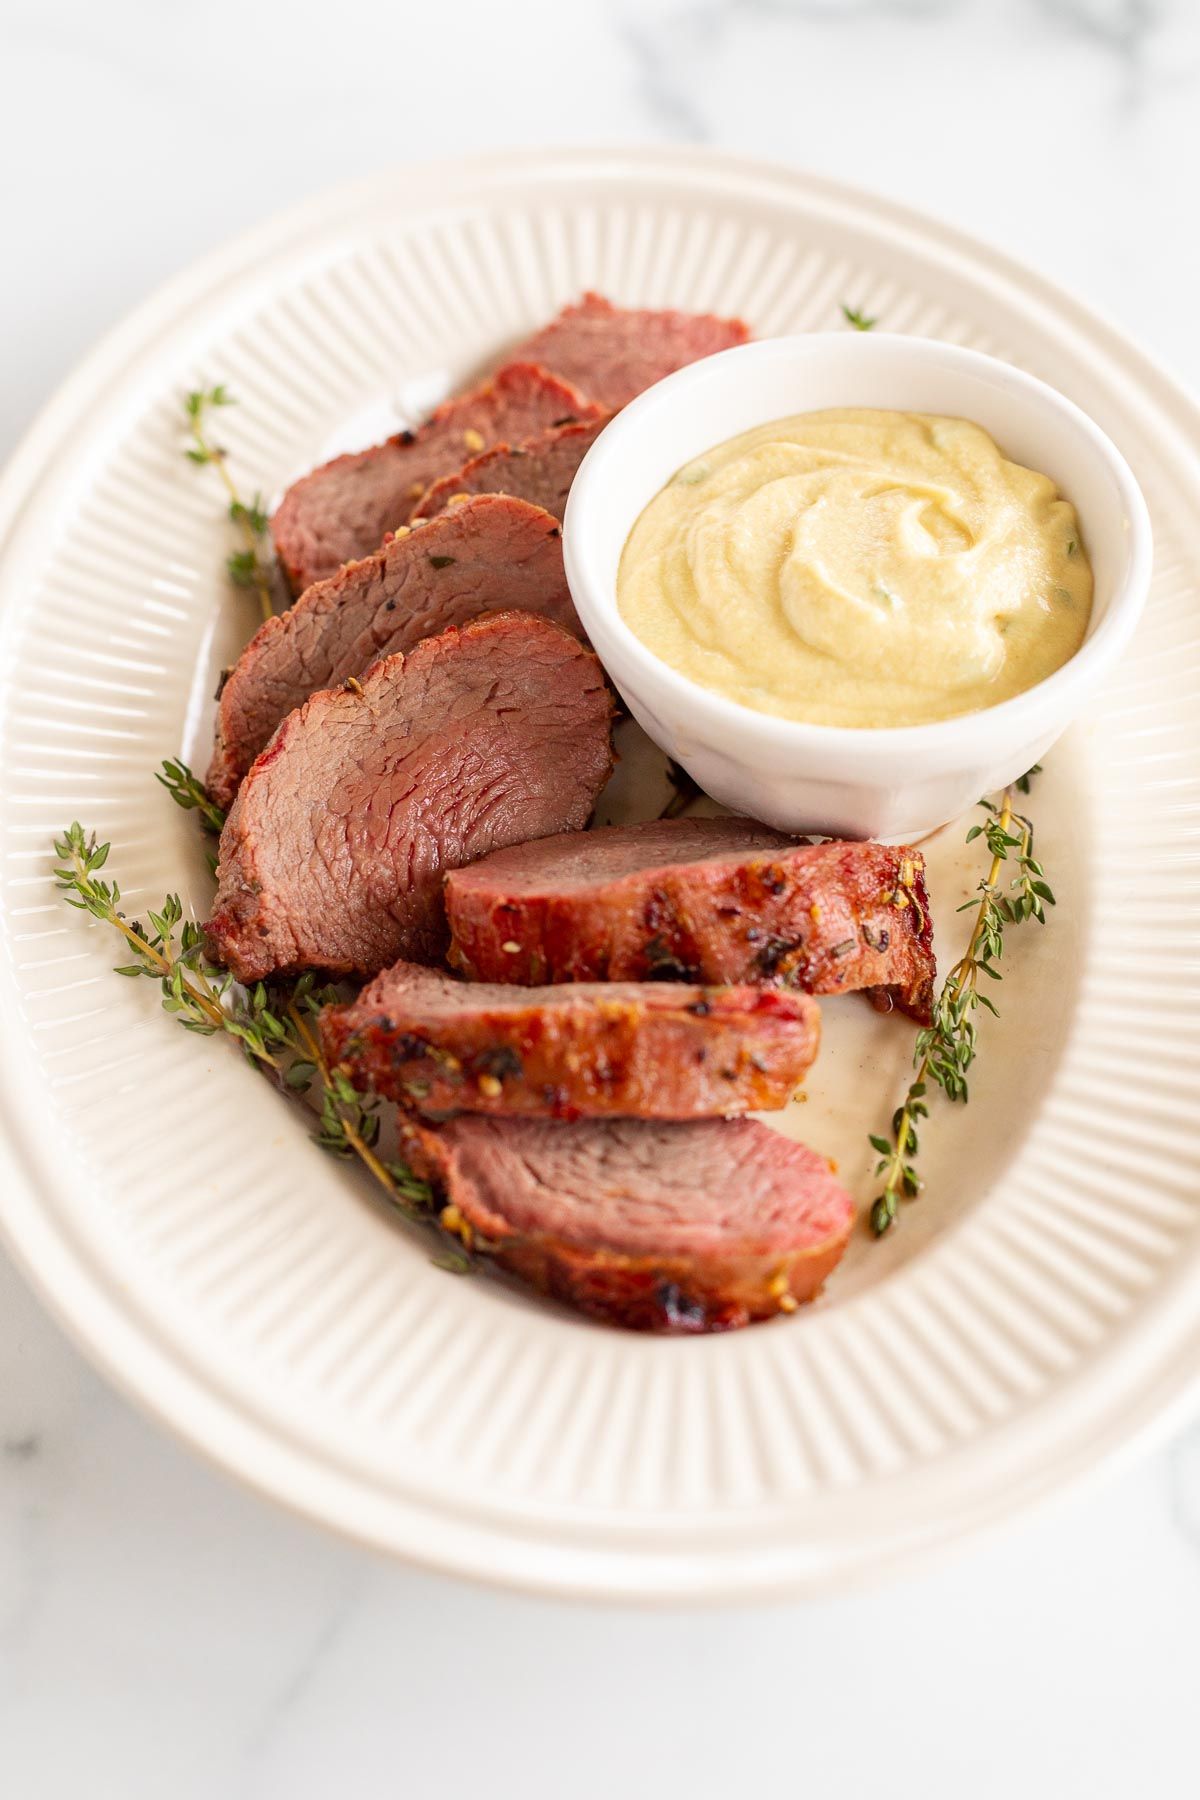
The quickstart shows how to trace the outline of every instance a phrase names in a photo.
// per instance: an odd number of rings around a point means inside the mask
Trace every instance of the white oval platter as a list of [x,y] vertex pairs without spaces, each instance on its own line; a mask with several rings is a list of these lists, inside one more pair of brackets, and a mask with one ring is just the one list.
[[[1200,656],[1200,414],[1140,352],[1070,299],[985,248],[892,205],[800,175],[693,150],[504,155],[410,170],[316,198],[171,282],[100,346],[44,411],[0,484],[0,1216],[12,1253],[95,1362],[187,1441],[265,1493],[360,1540],[446,1570],[541,1591],[634,1599],[746,1598],[827,1589],[949,1547],[1130,1450],[1189,1400],[1200,1368]],[[860,1236],[821,1302],[791,1319],[726,1337],[672,1342],[604,1330],[484,1278],[460,1280],[430,1266],[428,1244],[380,1211],[366,1185],[308,1141],[304,1118],[224,1046],[183,1034],[159,1013],[151,984],[118,981],[109,933],[65,907],[50,883],[50,838],[75,816],[113,843],[111,863],[134,910],[175,889],[202,915],[210,892],[198,835],[151,778],[165,754],[205,762],[213,672],[253,627],[249,603],[226,589],[220,494],[181,454],[180,397],[198,382],[226,381],[240,403],[220,418],[235,473],[270,494],[320,457],[418,416],[451,385],[586,286],[622,302],[741,312],[759,335],[838,326],[845,299],[894,330],[941,337],[1007,358],[1055,384],[1092,413],[1129,456],[1153,512],[1158,562],[1147,618],[1121,671],[1053,756],[1030,801],[1059,906],[1048,927],[1018,935],[967,1109],[939,1105],[927,1134],[927,1193],[881,1245]],[[826,1006],[826,1052],[784,1126],[833,1156],[863,1201],[872,1194],[866,1130],[881,1129],[904,1082],[912,1030],[850,998]],[[943,967],[963,930],[955,910],[981,872],[955,826],[930,844]],[[662,776],[633,753],[613,805],[655,811]]]

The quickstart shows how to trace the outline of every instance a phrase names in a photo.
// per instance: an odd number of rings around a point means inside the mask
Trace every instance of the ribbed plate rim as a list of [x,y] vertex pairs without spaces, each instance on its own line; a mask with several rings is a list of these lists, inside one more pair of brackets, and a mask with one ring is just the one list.
[[[752,1545],[716,1548],[709,1542],[682,1556],[620,1537],[599,1543],[583,1518],[554,1545],[462,1515],[454,1520],[377,1493],[314,1460],[254,1419],[146,1333],[79,1261],[38,1200],[36,1162],[13,1125],[12,1084],[6,1082],[0,1108],[8,1138],[0,1140],[0,1228],[15,1259],[70,1334],[106,1375],[192,1447],[265,1494],[356,1539],[438,1568],[507,1586],[562,1595],[645,1600],[731,1599],[824,1590],[913,1562],[996,1526],[1015,1510],[1115,1466],[1167,1429],[1200,1389],[1196,1298],[1200,1291],[1200,1254],[1182,1259],[1158,1298],[1157,1350],[1141,1341],[1145,1368],[1121,1412],[1094,1421],[1082,1447],[1057,1433],[1055,1451],[981,1505],[955,1507],[953,1471],[944,1483],[947,1506],[931,1508],[928,1528],[866,1534],[837,1553],[830,1544],[791,1545],[785,1553],[758,1559]],[[404,210],[408,192],[485,192],[523,178],[669,173],[703,183],[752,184],[840,211],[958,257],[975,274],[1013,285],[1062,323],[1066,317],[1158,411],[1194,462],[1200,459],[1200,413],[1194,400],[1114,325],[1012,259],[947,226],[848,186],[755,160],[695,149],[628,150],[604,147],[563,152],[518,151],[406,168],[324,191],[216,250],[167,282],[104,339],[58,390],[28,431],[0,481],[0,549],[23,506],[52,484],[58,452],[107,387],[117,391],[157,339],[305,240],[387,198]],[[15,1035],[0,1021],[0,1049],[11,1074],[17,1070]]]

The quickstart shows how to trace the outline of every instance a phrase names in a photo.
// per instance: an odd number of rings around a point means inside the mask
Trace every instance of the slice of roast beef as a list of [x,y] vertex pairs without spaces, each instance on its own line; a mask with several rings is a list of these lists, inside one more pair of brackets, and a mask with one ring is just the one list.
[[609,418],[607,414],[597,420],[552,427],[519,445],[501,444],[464,463],[463,467],[433,483],[414,512],[414,519],[433,516],[460,495],[491,493],[514,495],[540,506],[561,520],[564,514],[568,491],[582,460]]
[[506,612],[422,641],[408,656],[390,656],[348,687],[320,692],[290,714],[243,783],[220,838],[217,893],[207,935],[212,953],[244,981],[309,967],[370,975],[400,958],[440,959],[447,937],[442,896],[443,872],[500,846],[558,829],[582,827],[611,768],[611,701],[598,660],[564,629],[539,616]]
[[819,1155],[752,1119],[673,1124],[638,1121],[549,1121],[461,1116],[437,1128],[402,1125],[402,1148],[415,1173],[432,1183],[443,1200],[441,1224],[536,1288],[601,1319],[637,1329],[692,1333],[741,1327],[812,1299],[842,1255],[854,1220],[854,1204]]
[[270,524],[277,554],[293,592],[301,593],[313,582],[329,577],[345,562],[367,555],[379,547],[387,533],[408,522],[419,499],[436,478],[461,466],[466,458],[497,442],[519,442],[554,423],[595,417],[600,409],[563,380],[524,360],[510,359],[491,381],[445,403],[414,431],[406,431],[368,450],[335,458],[290,486]]
[[544,614],[567,627],[580,630],[563,573],[560,524],[550,514],[519,499],[481,495],[420,526],[402,531],[378,552],[311,586],[290,610],[263,623],[226,678],[219,696],[214,752],[207,779],[212,799],[227,808],[253,758],[264,748],[280,721],[313,693],[360,675],[382,656],[410,650],[421,639],[485,613],[516,609]]
[[778,833],[742,818],[663,820],[560,837],[507,850],[447,881],[452,964],[474,979],[532,984],[567,981],[668,979],[713,983],[768,983],[828,995],[855,989],[886,989],[887,1001],[928,1020],[935,969],[923,859],[917,850],[851,842],[797,845]]
[[820,1010],[806,995],[762,988],[711,988],[675,983],[587,983],[538,988],[466,983],[439,971],[401,962],[377,977],[352,1004],[327,1008],[321,1018],[321,1034],[331,1063],[345,1064],[355,1083],[431,1116],[459,1112],[562,1118],[617,1117],[681,1120],[784,1107],[817,1054]]
[[619,409],[649,386],[676,370],[713,353],[747,341],[750,329],[740,320],[666,310],[618,308],[599,295],[589,292],[511,352],[511,359],[542,364],[611,411]]

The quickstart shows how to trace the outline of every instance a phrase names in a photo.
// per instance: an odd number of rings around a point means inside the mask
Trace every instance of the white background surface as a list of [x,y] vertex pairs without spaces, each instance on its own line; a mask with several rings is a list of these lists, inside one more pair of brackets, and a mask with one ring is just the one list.
[[[263,1506],[177,1450],[94,1377],[0,1260],[0,1761],[4,1789],[26,1800],[361,1795],[575,1797],[684,1791],[696,1800],[762,1787],[832,1796],[1194,1796],[1200,1785],[1194,1721],[1200,1638],[1200,1426],[1140,1466],[931,1574],[857,1597],[757,1612],[651,1614],[562,1607],[468,1589],[381,1563]],[[0,454],[89,343],[158,280],[226,236],[323,183],[416,158],[511,143],[698,139],[777,157],[874,187],[993,239],[1115,316],[1193,383],[1200,383],[1200,241],[1194,225],[1200,131],[1200,10],[1188,0],[694,0],[459,0],[451,8],[346,0],[307,24],[285,3],[6,0],[0,15],[2,223]]]

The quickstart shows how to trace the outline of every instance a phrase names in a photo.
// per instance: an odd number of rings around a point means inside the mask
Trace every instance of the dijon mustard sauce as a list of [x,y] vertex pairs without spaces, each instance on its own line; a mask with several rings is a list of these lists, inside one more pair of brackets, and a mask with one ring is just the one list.
[[1074,509],[1049,478],[1007,460],[988,434],[970,421],[882,410],[836,409],[782,419],[733,438],[682,468],[642,512],[624,547],[618,575],[618,610],[633,632],[666,663],[700,684],[759,711],[797,720],[867,728],[923,723],[975,711],[1024,691],[1069,660],[1084,639],[1092,602],[1092,577]]

